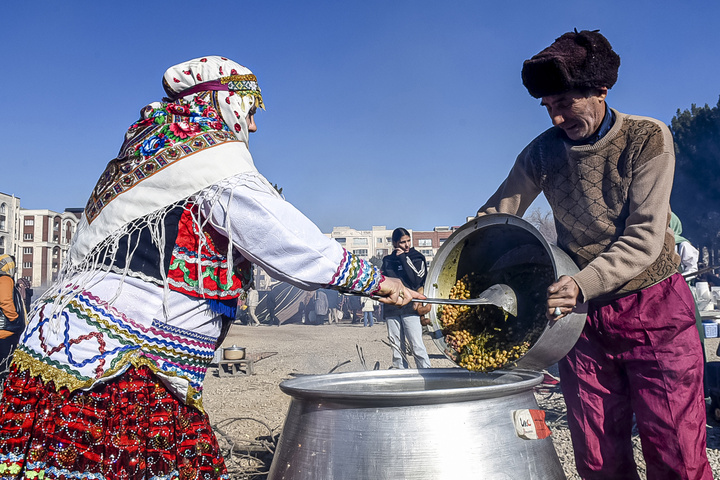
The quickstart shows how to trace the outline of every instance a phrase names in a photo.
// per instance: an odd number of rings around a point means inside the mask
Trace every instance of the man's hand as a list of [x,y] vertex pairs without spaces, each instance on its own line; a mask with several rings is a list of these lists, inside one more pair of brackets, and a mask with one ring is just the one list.
[[432,307],[432,305],[431,304],[427,304],[415,303],[414,308],[418,315],[423,316],[427,314],[431,311]]
[[399,306],[403,306],[411,302],[412,298],[425,299],[425,296],[408,288],[397,278],[385,277],[385,280],[380,285],[380,290],[376,293],[381,297],[379,301],[386,304]]
[[580,295],[580,291],[579,287],[572,277],[563,275],[546,290],[548,295],[546,316],[551,320],[557,320],[572,312],[578,301]]

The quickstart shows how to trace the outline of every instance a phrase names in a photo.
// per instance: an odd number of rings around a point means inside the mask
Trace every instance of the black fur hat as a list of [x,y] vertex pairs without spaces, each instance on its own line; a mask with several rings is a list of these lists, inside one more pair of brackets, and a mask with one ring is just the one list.
[[563,93],[572,89],[605,87],[609,89],[616,83],[621,59],[613,50],[607,39],[597,31],[584,30],[579,32],[575,31],[563,34],[548,47],[524,62],[522,72],[523,83],[531,95],[536,98]]

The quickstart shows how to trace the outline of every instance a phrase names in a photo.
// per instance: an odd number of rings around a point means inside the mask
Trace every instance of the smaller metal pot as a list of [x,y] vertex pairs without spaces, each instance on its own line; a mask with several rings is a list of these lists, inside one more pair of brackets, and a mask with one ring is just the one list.
[[241,360],[245,359],[246,353],[246,347],[240,347],[233,345],[232,347],[228,347],[223,349],[223,358],[226,360]]
[[[556,321],[548,321],[545,315],[546,290],[549,285],[563,275],[573,275],[580,270],[567,254],[555,245],[549,244],[530,223],[516,216],[505,214],[492,214],[475,218],[455,231],[441,246],[428,270],[424,293],[428,297],[448,298],[451,287],[467,273],[484,273],[486,284],[478,285],[479,291],[499,283],[510,285],[517,298],[517,319],[543,331],[525,355],[516,361],[517,368],[532,370],[542,370],[557,362],[569,352],[579,337],[585,325],[587,310],[587,304],[580,305],[575,311]],[[432,336],[440,351],[453,361],[452,353],[446,343],[442,325],[435,308],[430,313]]]

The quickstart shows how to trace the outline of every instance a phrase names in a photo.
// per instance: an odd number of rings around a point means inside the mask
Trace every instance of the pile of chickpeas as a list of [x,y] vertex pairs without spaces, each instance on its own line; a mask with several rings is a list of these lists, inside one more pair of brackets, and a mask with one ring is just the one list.
[[[442,332],[451,355],[458,365],[469,370],[486,372],[510,366],[526,353],[542,332],[542,327],[520,329],[515,323],[515,319],[502,309],[493,305],[479,305],[475,306],[459,305],[440,305],[437,311],[438,317],[443,328]],[[451,288],[449,297],[453,299],[468,299],[477,297],[481,292],[476,291],[477,279],[470,275],[465,275]]]

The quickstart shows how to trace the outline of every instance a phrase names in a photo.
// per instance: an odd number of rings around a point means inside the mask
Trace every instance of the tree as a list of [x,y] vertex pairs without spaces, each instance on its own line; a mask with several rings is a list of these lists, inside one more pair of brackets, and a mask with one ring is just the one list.
[[689,110],[682,111],[678,110],[670,125],[675,143],[676,164],[675,177],[671,199],[671,207],[681,220],[683,227],[683,236],[698,247],[709,247],[711,254],[710,263],[718,263],[717,251],[720,244],[718,236],[720,229],[720,100],[718,106],[710,108],[707,104],[702,108],[693,104]]
[[539,207],[537,207],[525,215],[524,219],[535,227],[545,239],[549,243],[557,243],[557,234],[555,226],[554,219],[552,212],[548,211],[543,212]]

